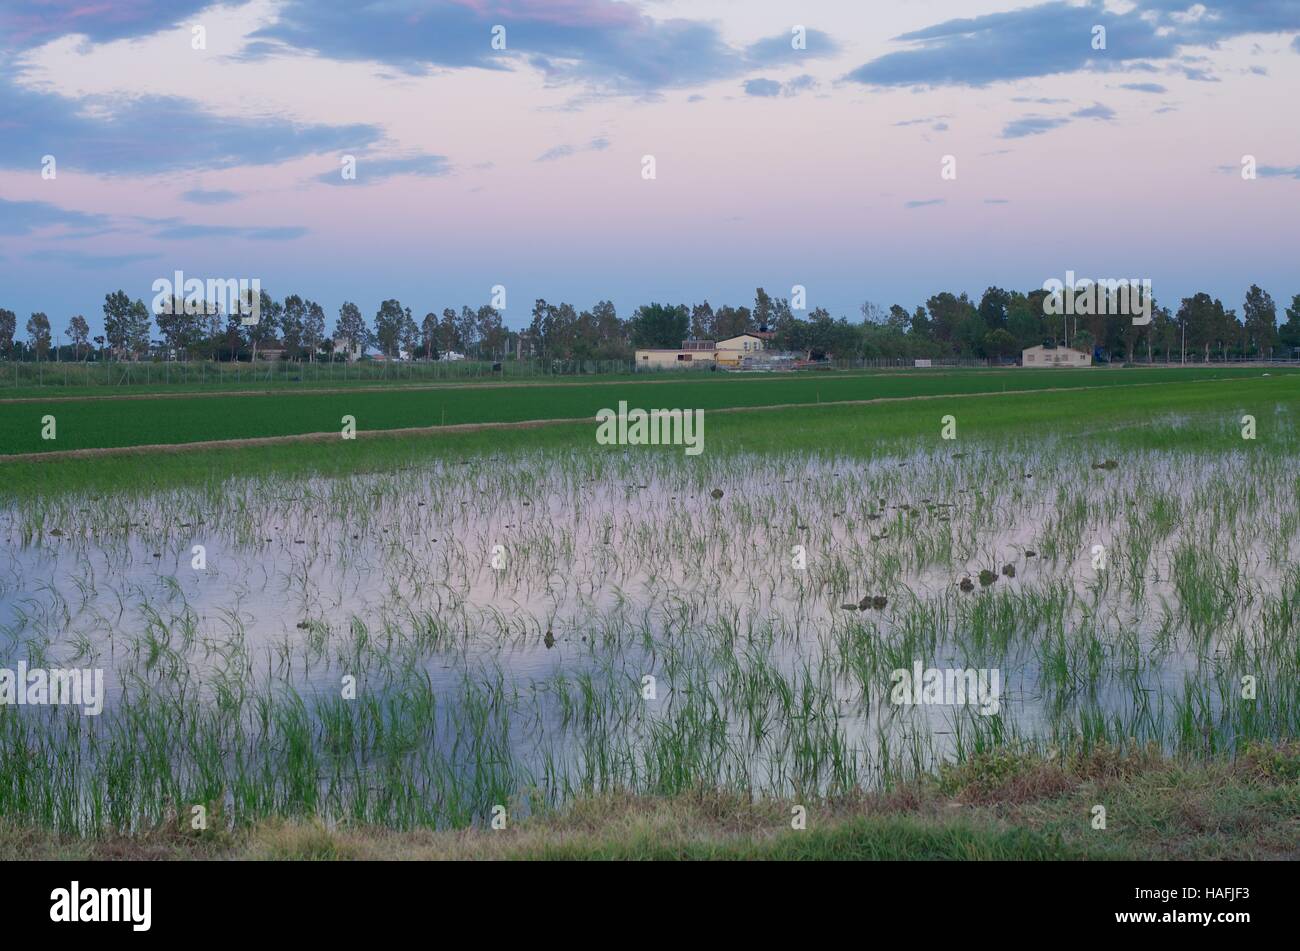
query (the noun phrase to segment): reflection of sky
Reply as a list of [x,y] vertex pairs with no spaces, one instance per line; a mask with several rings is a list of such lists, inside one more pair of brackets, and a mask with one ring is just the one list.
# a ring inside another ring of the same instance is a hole
[[[896,740],[913,733],[942,753],[970,731],[975,712],[947,706],[890,708],[889,670],[912,667],[998,669],[1004,718],[1013,734],[1050,739],[1054,728],[1093,707],[1132,723],[1136,696],[1170,715],[1187,679],[1213,674],[1213,657],[1200,658],[1181,629],[1169,644],[1160,643],[1161,603],[1178,604],[1168,563],[1182,539],[1202,540],[1202,527],[1190,522],[1156,545],[1141,606],[1113,587],[1092,607],[1092,543],[1121,559],[1127,522],[1111,493],[1138,487],[1190,501],[1215,486],[1249,486],[1268,500],[1268,472],[1241,473],[1243,459],[1207,460],[1195,471],[1155,453],[1127,460],[1123,471],[1096,477],[1086,457],[971,454],[961,462],[920,453],[906,460],[779,463],[763,460],[684,467],[676,460],[620,460],[597,472],[588,465],[499,460],[300,485],[231,486],[220,514],[208,493],[170,493],[149,501],[68,499],[47,514],[42,537],[25,545],[13,540],[0,585],[0,664],[11,666],[48,638],[47,666],[105,666],[110,712],[130,668],[155,685],[167,684],[172,657],[146,663],[149,622],[207,693],[224,670],[254,684],[289,684],[306,695],[337,696],[343,675],[355,675],[362,690],[400,689],[408,664],[426,677],[451,715],[466,680],[487,684],[500,674],[514,696],[521,757],[564,741],[553,682],[589,674],[598,685],[657,676],[661,697],[644,709],[649,721],[670,716],[689,698],[674,688],[675,671],[693,672],[716,689],[725,710],[732,665],[770,667],[796,685],[811,671],[826,685],[836,727],[856,749],[874,750],[880,729]],[[1065,684],[1042,674],[1039,649],[1053,637],[1049,630],[1012,631],[1007,647],[979,646],[960,609],[988,596],[956,592],[959,577],[1006,564],[1017,568],[994,591],[1049,596],[1053,585],[1075,593],[1066,632],[1071,676]],[[1058,490],[1067,498],[1083,497],[1091,513],[1086,544],[1055,563],[1044,557]],[[1239,541],[1242,571],[1260,593],[1277,594],[1279,573],[1267,567],[1265,538]],[[1087,673],[1089,630],[1096,630],[1102,654],[1095,683]],[[1258,626],[1261,599],[1230,621],[1232,631]],[[889,597],[885,610],[847,610],[845,606],[876,593]],[[787,554],[795,543],[806,546],[808,570],[791,571]],[[3,519],[6,537],[18,539],[25,520],[13,509]],[[370,648],[356,660],[353,619],[363,623]],[[864,684],[861,662],[879,649],[883,658]],[[206,547],[207,570],[190,568],[193,545]],[[488,565],[495,544],[506,548],[504,572]],[[1125,631],[1136,631],[1140,663],[1124,647]],[[442,635],[417,642],[432,620]],[[97,655],[72,656],[84,638]],[[726,487],[722,501],[709,497],[711,486]],[[187,616],[194,640],[184,644]]]
[[[493,284],[508,287],[507,325],[521,327],[535,297],[586,305],[611,297],[624,316],[649,299],[747,303],[760,283],[780,296],[802,283],[810,303],[853,318],[864,299],[910,307],[942,288],[979,294],[989,283],[1026,290],[1066,274],[1152,278],[1157,299],[1167,303],[1203,288],[1236,307],[1253,280],[1284,301],[1294,293],[1288,230],[1300,207],[1300,155],[1286,117],[1300,76],[1300,15],[1293,4],[1208,2],[1200,15],[1174,0],[1023,6],[986,0],[821,4],[807,13],[808,48],[792,51],[786,3],[431,0],[396,18],[384,4],[266,0],[215,7],[136,0],[125,5],[15,4],[0,16],[0,109],[0,305],[22,314],[45,309],[59,329],[78,310],[98,329],[103,294],[119,286],[146,300],[152,280],[177,270],[209,277],[257,277],[276,298],[298,292],[320,301],[331,316],[350,298],[368,314],[393,295],[420,313],[485,301]],[[358,180],[332,185],[344,153],[358,156]],[[1256,156],[1261,177],[1246,183],[1237,172],[1244,154]],[[1092,50],[1092,25],[1109,26],[1107,50]],[[490,27],[507,26],[507,50],[492,51]],[[45,153],[59,160],[57,180],[38,175]],[[940,179],[941,160],[956,157],[957,180]],[[190,48],[195,25],[206,28],[206,51]],[[640,177],[645,154],[656,157],[656,180]]]

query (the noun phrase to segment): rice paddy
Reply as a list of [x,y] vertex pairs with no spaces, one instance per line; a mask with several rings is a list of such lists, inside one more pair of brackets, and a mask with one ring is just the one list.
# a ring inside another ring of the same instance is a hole
[[[408,457],[345,472],[275,471],[168,483],[11,494],[0,516],[8,557],[0,575],[0,667],[104,668],[107,699],[98,717],[64,705],[0,708],[0,819],[71,836],[139,835],[205,810],[213,827],[237,830],[271,818],[407,830],[487,827],[495,816],[542,816],[608,794],[670,798],[703,790],[753,801],[817,802],[882,790],[1004,750],[1050,762],[1114,747],[1149,746],[1167,755],[1210,762],[1295,736],[1300,722],[1300,489],[1291,403],[1270,404],[1266,439],[1242,441],[1231,396],[1217,415],[1167,413],[1113,428],[1021,428],[951,441],[898,437],[814,452],[734,445],[689,460],[679,453],[597,448],[589,441]],[[894,672],[917,667],[997,671],[1000,703],[992,715],[971,704],[898,704],[891,695]]]

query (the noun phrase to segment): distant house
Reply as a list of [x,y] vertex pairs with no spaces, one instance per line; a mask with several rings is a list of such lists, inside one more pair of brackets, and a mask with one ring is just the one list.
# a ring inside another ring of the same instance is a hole
[[706,340],[686,339],[680,348],[644,348],[635,350],[635,362],[637,369],[694,368],[710,368],[715,364],[718,345],[713,341]]
[[284,345],[281,341],[274,339],[271,339],[261,342],[256,351],[257,359],[269,361],[277,361],[283,358],[286,351]]
[[775,334],[765,331],[754,331],[740,334],[720,341],[716,344],[717,353],[716,362],[722,366],[738,366],[748,357],[763,351]]
[[347,362],[353,362],[360,358],[364,352],[364,348],[361,344],[353,342],[346,338],[340,337],[333,338],[333,346],[332,353],[335,355],[342,355]]
[[1092,354],[1067,347],[1050,347],[1042,344],[1023,350],[1021,364],[1025,367],[1069,367],[1090,366],[1092,362]]

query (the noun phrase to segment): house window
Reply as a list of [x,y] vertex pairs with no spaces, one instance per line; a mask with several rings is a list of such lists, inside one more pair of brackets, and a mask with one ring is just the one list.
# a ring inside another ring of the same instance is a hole
[[692,361],[693,358],[691,354],[677,354],[677,361]]

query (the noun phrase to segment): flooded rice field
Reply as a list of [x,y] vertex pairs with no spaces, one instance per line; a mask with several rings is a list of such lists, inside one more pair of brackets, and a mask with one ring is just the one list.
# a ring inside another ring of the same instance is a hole
[[762,795],[821,796],[880,784],[997,743],[1021,743],[1045,750],[1133,739],[1192,754],[1232,751],[1248,740],[1294,736],[1300,720],[1300,505],[1297,469],[1285,455],[1154,451],[1100,453],[1085,441],[1044,438],[1031,445],[881,455],[871,459],[615,452],[513,454],[332,479],[246,479],[209,487],[18,502],[0,512],[0,669],[102,670],[102,708],[35,702],[0,707],[0,814],[70,831],[128,829],[182,815],[198,803],[231,824],[271,815],[310,815],[399,826],[482,824],[496,804],[521,813],[609,789],[654,793],[721,787]]

